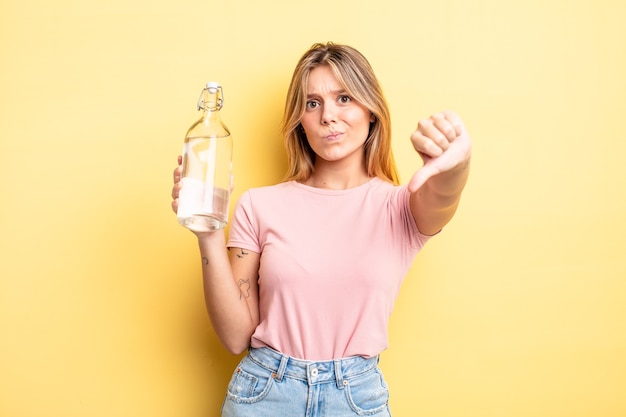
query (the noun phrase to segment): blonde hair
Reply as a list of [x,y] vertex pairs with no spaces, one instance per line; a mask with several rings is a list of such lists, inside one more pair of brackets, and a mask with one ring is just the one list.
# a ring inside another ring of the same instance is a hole
[[364,144],[364,163],[369,176],[377,177],[397,185],[399,181],[391,146],[391,127],[389,110],[380,85],[368,61],[362,54],[352,47],[328,42],[314,44],[300,59],[294,71],[287,95],[281,130],[284,138],[288,161],[288,169],[285,180],[303,181],[308,179],[313,171],[316,155],[309,145],[300,122],[305,111],[308,77],[313,68],[324,65],[328,65],[341,85],[352,98],[367,108],[374,115],[374,120],[370,125],[369,135]]

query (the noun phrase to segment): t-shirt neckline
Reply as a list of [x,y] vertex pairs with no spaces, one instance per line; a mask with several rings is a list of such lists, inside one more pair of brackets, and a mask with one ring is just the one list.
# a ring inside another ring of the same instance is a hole
[[379,177],[372,177],[367,181],[360,185],[350,188],[337,190],[333,189],[320,188],[300,183],[294,180],[288,182],[297,188],[314,193],[326,195],[342,195],[360,191],[361,190],[370,187],[375,182],[379,181]]

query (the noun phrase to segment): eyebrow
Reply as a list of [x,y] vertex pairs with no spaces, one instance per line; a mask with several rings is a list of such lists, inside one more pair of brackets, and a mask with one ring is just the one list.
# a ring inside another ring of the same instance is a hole
[[[345,94],[347,93],[345,89],[338,89],[340,90],[336,90],[329,92],[333,95],[340,95]],[[311,93],[306,95],[307,99],[313,97],[319,96],[319,94],[317,93]]]

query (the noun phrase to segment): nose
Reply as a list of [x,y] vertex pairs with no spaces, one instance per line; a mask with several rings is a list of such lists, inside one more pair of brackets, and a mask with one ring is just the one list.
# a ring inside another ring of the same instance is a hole
[[326,103],[325,105],[324,103],[323,111],[321,117],[321,122],[323,125],[327,125],[331,123],[336,123],[337,119],[336,109],[333,103]]

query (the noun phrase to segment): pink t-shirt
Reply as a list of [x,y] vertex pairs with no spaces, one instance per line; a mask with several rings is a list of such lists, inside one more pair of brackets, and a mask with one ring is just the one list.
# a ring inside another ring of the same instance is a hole
[[345,190],[318,189],[292,181],[249,190],[242,195],[236,207],[231,227],[228,247],[240,247],[261,254],[259,274],[260,322],[252,337],[251,347],[270,347],[292,357],[308,360],[327,360],[352,356],[372,357],[387,348],[388,321],[401,284],[415,256],[429,238],[418,231],[409,208],[409,192],[405,186],[395,186],[375,177],[363,185]]

